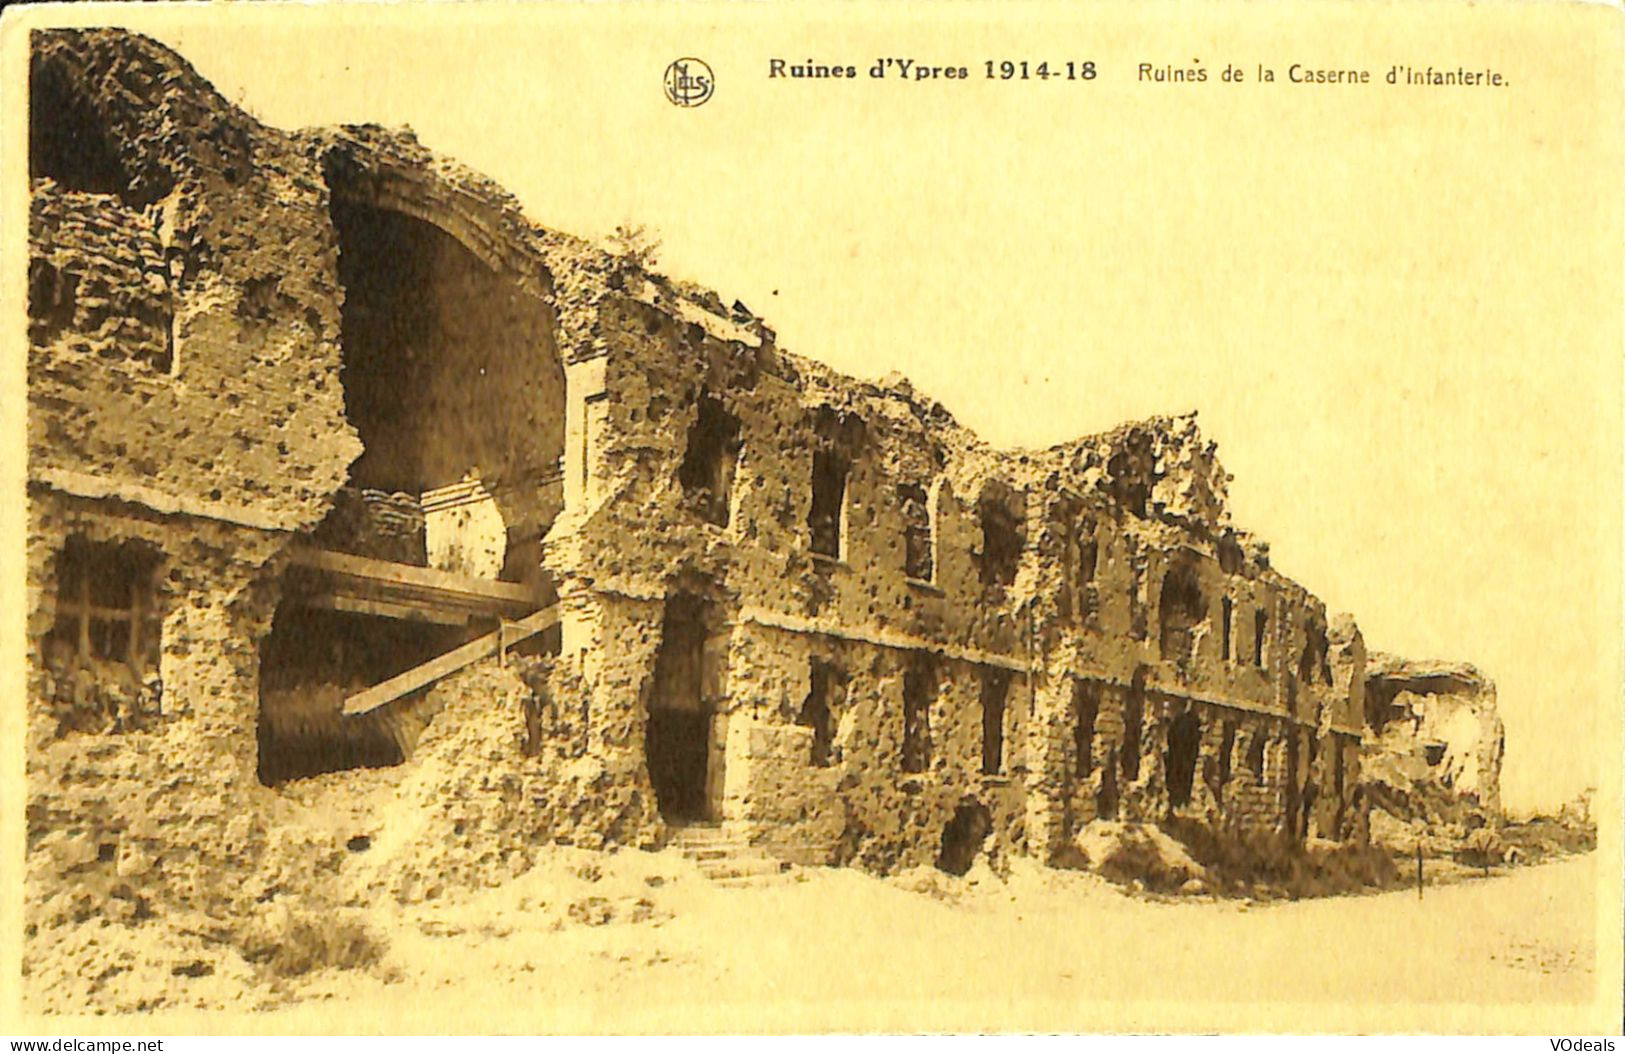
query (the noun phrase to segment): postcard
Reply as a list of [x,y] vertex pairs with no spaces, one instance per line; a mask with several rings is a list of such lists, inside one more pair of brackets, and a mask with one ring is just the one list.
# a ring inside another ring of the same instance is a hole
[[19,1035],[361,1033],[1600,1033],[1620,1027],[1621,356],[1625,302],[1621,31],[1617,7],[1561,3],[47,5],[7,9],[4,24],[7,533],[5,1031]]

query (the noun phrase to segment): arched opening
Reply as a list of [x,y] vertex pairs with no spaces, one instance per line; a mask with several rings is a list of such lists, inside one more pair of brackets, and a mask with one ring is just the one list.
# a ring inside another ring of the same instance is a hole
[[[340,769],[396,764],[407,757],[427,717],[421,711],[429,687],[385,686],[396,675],[445,676],[422,668],[475,637],[498,636],[497,651],[556,651],[557,626],[515,644],[500,637],[513,622],[529,618],[554,598],[541,564],[541,539],[561,508],[565,383],[555,342],[553,313],[531,280],[474,249],[456,233],[462,220],[433,221],[437,207],[412,205],[414,191],[333,151],[326,164],[343,297],[340,333],[344,409],[363,446],[327,517],[293,553],[272,627],[261,648],[260,776],[266,783]],[[368,700],[366,689],[383,687],[383,697]],[[345,716],[346,705],[366,710]]]
[[850,460],[839,450],[820,449],[813,452],[811,480],[811,500],[808,518],[810,549],[816,554],[842,560],[846,554],[846,536],[847,489],[852,467]]
[[358,432],[364,450],[351,467],[349,485],[317,535],[325,547],[477,577],[540,584],[540,542],[562,507],[566,392],[552,309],[536,288],[539,280],[496,264],[457,236],[458,223],[432,223],[433,206],[402,211],[413,192],[335,152],[325,165],[339,247],[339,277],[344,289],[341,334],[346,417]]
[[964,875],[969,871],[993,827],[992,816],[986,807],[974,799],[965,798],[944,828],[936,864],[938,869],[953,875]]
[[849,484],[862,455],[866,429],[864,421],[854,414],[837,412],[828,407],[822,407],[812,414],[811,425],[815,437],[812,453],[808,518],[809,546],[812,553],[839,560],[847,558],[850,507]]
[[999,480],[988,480],[977,502],[982,535],[980,558],[980,578],[983,586],[1007,588],[1015,582],[1025,544],[1025,503],[1022,494]]

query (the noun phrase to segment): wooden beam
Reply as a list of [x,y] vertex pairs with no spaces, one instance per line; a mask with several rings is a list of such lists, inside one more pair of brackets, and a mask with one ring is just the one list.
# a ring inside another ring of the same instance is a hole
[[455,574],[439,570],[315,548],[302,548],[294,552],[292,559],[293,564],[348,577],[427,589],[433,591],[489,598],[508,602],[533,604],[538,602],[535,591],[526,585]]
[[471,617],[468,612],[449,611],[427,604],[419,605],[364,598],[338,593],[322,593],[300,599],[308,607],[414,622],[451,626],[467,626]]
[[535,612],[492,633],[475,640],[347,698],[342,709],[344,715],[353,715],[368,712],[446,677],[496,652],[499,646],[516,644],[559,623],[558,606],[554,605]]

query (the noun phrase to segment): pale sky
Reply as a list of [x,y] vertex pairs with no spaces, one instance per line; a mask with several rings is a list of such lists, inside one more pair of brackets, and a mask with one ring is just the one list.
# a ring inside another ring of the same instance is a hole
[[[425,144],[497,179],[544,225],[599,239],[621,222],[648,224],[663,240],[659,269],[740,299],[771,321],[783,347],[866,378],[899,369],[994,444],[1045,445],[1144,415],[1195,410],[1231,473],[1234,519],[1271,542],[1276,566],[1360,622],[1370,648],[1474,662],[1497,681],[1508,738],[1504,791],[1508,807],[1553,806],[1612,770],[1620,678],[1621,139],[1602,47],[1618,45],[1605,8],[1153,5],[1072,8],[1062,25],[1030,8],[935,7],[929,20],[905,8],[583,8],[443,9],[432,18],[377,6],[318,32],[277,9],[176,17],[148,7],[139,23],[183,54],[225,94],[270,124],[408,123]],[[1369,69],[1378,83],[1393,64],[1500,69],[1512,85],[1497,89],[1293,85],[1284,81],[1290,63]],[[987,82],[984,59],[1095,60],[1095,82]],[[685,54],[705,58],[716,72],[716,96],[697,110],[671,107],[660,89],[665,64]],[[883,54],[971,67],[968,83],[871,81],[866,69]],[[769,81],[773,58],[857,65],[858,81]],[[1202,85],[1137,84],[1138,62],[1191,67],[1199,60],[1211,79]],[[1228,62],[1247,71],[1241,85],[1217,79]],[[1276,68],[1278,83],[1255,84],[1259,63]]]

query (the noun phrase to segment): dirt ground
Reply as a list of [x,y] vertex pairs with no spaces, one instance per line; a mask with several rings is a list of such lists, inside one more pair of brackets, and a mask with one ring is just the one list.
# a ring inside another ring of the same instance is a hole
[[[1208,899],[1152,900],[1129,896],[1091,875],[1045,870],[1021,860],[1006,881],[979,865],[963,880],[925,869],[882,881],[850,870],[805,869],[746,888],[719,887],[675,851],[603,854],[559,848],[544,865],[500,887],[416,907],[377,906],[364,917],[388,944],[379,962],[363,970],[317,970],[256,999],[266,1029],[340,1028],[387,1031],[752,1030],[1184,1029],[1241,1025],[1254,1030],[1517,1030],[1520,1007],[1531,1011],[1530,1031],[1564,1031],[1566,1005],[1592,1001],[1595,978],[1594,902],[1599,857],[1594,853],[1415,891],[1266,904]],[[213,975],[193,982],[204,987],[228,981]]]

